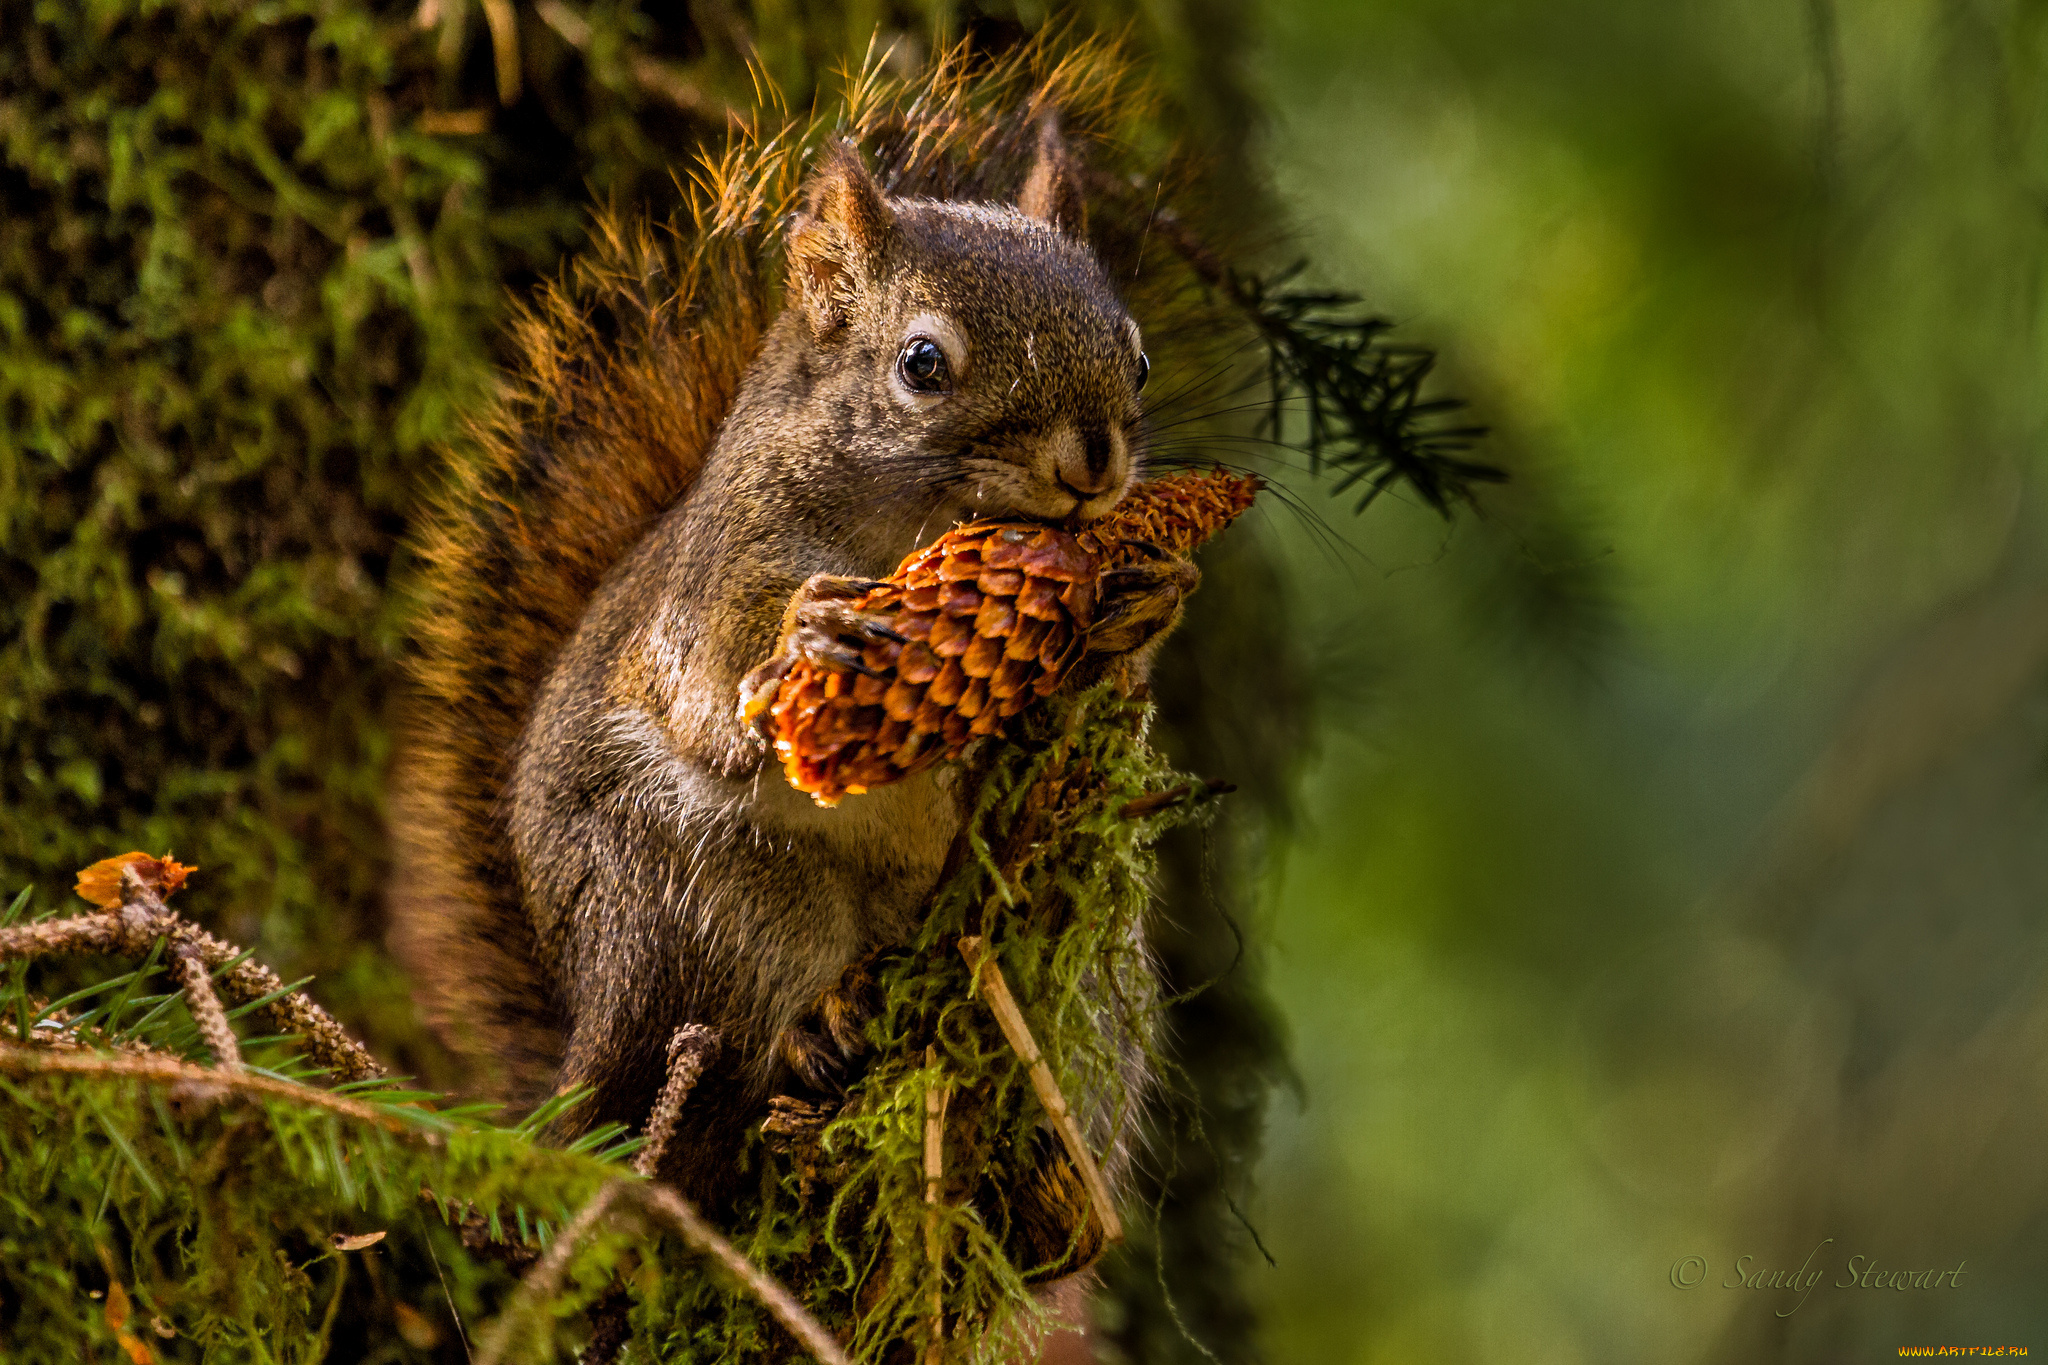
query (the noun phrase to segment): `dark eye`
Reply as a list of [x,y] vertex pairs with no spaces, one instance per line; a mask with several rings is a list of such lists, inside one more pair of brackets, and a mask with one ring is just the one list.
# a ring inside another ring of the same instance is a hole
[[1149,377],[1150,367],[1149,357],[1141,351],[1139,358],[1138,372],[1135,384],[1135,391],[1142,391]]
[[908,342],[899,356],[898,371],[906,386],[915,393],[943,393],[950,387],[950,373],[944,352],[934,341],[924,337],[916,337]]

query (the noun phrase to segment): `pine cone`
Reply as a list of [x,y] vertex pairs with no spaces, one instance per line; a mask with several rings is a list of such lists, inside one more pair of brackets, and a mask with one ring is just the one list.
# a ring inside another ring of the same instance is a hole
[[1220,471],[1184,474],[1138,486],[1108,516],[1076,533],[1039,523],[980,521],[957,527],[906,559],[893,576],[850,605],[857,611],[885,619],[902,639],[867,644],[860,660],[867,672],[839,671],[808,659],[796,659],[780,682],[743,703],[742,714],[772,740],[791,784],[828,808],[843,796],[900,779],[962,751],[973,739],[991,734],[1035,699],[1052,694],[1085,650],[1103,573],[1155,559],[1154,550],[1183,557],[1251,506],[1261,481]]

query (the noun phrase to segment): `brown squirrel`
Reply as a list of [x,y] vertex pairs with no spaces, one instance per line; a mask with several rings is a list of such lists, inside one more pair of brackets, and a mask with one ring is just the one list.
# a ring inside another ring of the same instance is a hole
[[[1036,150],[1011,205],[886,195],[850,143],[834,145],[810,175],[783,237],[787,308],[764,326],[760,288],[738,256],[699,260],[677,295],[647,241],[608,228],[601,253],[627,326],[558,293],[522,321],[528,385],[478,430],[487,459],[454,487],[430,543],[421,668],[395,776],[394,942],[447,1038],[494,1070],[487,1087],[526,1104],[571,1085],[593,1087],[577,1123],[643,1123],[664,1079],[668,1039],[685,1023],[710,1026],[725,1045],[687,1104],[667,1174],[697,1198],[716,1198],[731,1177],[738,1130],[776,1088],[827,1087],[859,1036],[837,1009],[815,1033],[803,1021],[863,953],[908,939],[963,820],[961,781],[951,764],[823,810],[784,783],[764,741],[736,716],[748,674],[773,656],[845,662],[879,628],[847,604],[910,551],[961,519],[1006,515],[1082,524],[1113,508],[1139,473],[1145,355],[1140,332],[1086,244],[1074,163],[1047,118],[1010,141]],[[1140,650],[1175,618],[1193,571],[1174,561],[1108,582],[1091,646],[1099,662]]]

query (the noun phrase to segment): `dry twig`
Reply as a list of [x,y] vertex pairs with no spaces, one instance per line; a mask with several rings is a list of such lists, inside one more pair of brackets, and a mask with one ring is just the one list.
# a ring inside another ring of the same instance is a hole
[[504,1358],[518,1319],[526,1315],[539,1303],[558,1294],[570,1260],[577,1247],[610,1208],[626,1183],[618,1179],[605,1183],[551,1241],[544,1253],[522,1278],[512,1297],[480,1344],[474,1365],[497,1365]]
[[[927,1089],[925,1097],[924,1160],[926,1216],[925,1221],[926,1251],[934,1276],[933,1297],[932,1340],[927,1350],[927,1365],[937,1365],[942,1356],[944,1335],[943,1267],[938,1208],[944,1174],[944,1124],[951,1097],[951,1086],[935,1083]],[[936,1047],[927,1045],[926,1066],[936,1069],[937,1064]]]
[[703,1025],[691,1024],[678,1029],[672,1037],[668,1051],[669,1068],[666,1083],[651,1112],[646,1130],[646,1143],[636,1157],[634,1167],[638,1174],[652,1179],[657,1175],[671,1139],[683,1105],[704,1069],[720,1050],[721,1040],[717,1032]]
[[497,88],[501,105],[510,106],[518,99],[521,89],[521,57],[516,14],[509,0],[481,0],[491,36]]
[[[703,1071],[721,1048],[720,1034],[704,1025],[690,1024],[676,1030],[668,1049],[668,1073],[664,1088],[653,1107],[646,1126],[646,1141],[633,1162],[636,1173],[651,1180],[658,1177],[683,1107]],[[612,1365],[629,1339],[630,1296],[622,1287],[614,1286],[589,1313],[593,1332],[582,1357],[586,1365]]]
[[299,1104],[315,1106],[395,1132],[409,1132],[434,1146],[441,1141],[439,1134],[415,1129],[385,1110],[314,1087],[244,1072],[232,1073],[164,1057],[97,1053],[0,1042],[0,1072],[18,1075],[55,1074],[124,1076],[179,1085],[219,1086],[233,1092],[277,1097]]
[[[757,1297],[825,1365],[850,1365],[838,1344],[780,1283],[753,1264],[673,1190],[651,1180],[660,1167],[687,1097],[722,1044],[718,1033],[700,1024],[678,1028],[668,1048],[669,1071],[664,1088],[649,1116],[646,1144],[636,1158],[635,1171],[647,1180],[614,1180],[603,1186],[550,1243],[546,1251],[522,1279],[515,1298],[491,1330],[476,1365],[495,1365],[504,1355],[517,1318],[536,1303],[557,1294],[575,1248],[620,1199],[632,1200],[647,1214],[677,1230],[690,1248],[717,1261]],[[596,1329],[587,1359],[613,1360],[625,1339],[626,1300],[614,1291],[591,1312]]]
[[1181,783],[1161,791],[1149,793],[1126,802],[1118,812],[1119,819],[1128,820],[1146,817],[1179,804],[1193,795],[1199,801],[1235,792],[1235,784],[1217,778],[1188,783]]
[[986,952],[983,938],[970,935],[959,940],[959,949],[1010,1046],[1026,1064],[1033,1087],[1076,1167],[1100,1222],[1105,1240],[1113,1244],[1123,1241],[1124,1230],[1099,1165],[1088,1146],[1076,1118],[1033,1037],[997,963]]
[[197,950],[188,945],[180,945],[171,951],[172,972],[179,980],[189,1010],[203,1040],[222,1070],[233,1073],[243,1069],[239,1045],[222,1004],[213,988],[209,971]]
[[522,1280],[514,1298],[488,1335],[474,1365],[500,1365],[511,1338],[516,1317],[558,1292],[575,1248],[619,1201],[630,1202],[646,1215],[676,1231],[691,1249],[712,1258],[749,1290],[822,1365],[853,1365],[841,1346],[781,1283],[756,1266],[673,1190],[661,1184],[622,1177],[606,1183],[550,1243],[546,1252]]
[[692,1248],[717,1260],[725,1269],[755,1294],[821,1365],[853,1365],[838,1341],[818,1323],[782,1284],[759,1269],[701,1217],[681,1196],[668,1187],[649,1183],[636,1183],[626,1186],[648,1212],[675,1229]]

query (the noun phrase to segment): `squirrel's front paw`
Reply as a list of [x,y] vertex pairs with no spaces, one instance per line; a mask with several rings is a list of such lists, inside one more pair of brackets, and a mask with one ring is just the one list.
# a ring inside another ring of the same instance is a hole
[[815,1092],[834,1093],[842,1091],[847,1060],[827,1037],[799,1026],[786,1028],[777,1038],[775,1045],[776,1056],[807,1087]]
[[869,645],[881,642],[904,643],[904,637],[891,628],[888,617],[859,611],[856,604],[869,592],[884,585],[874,580],[818,574],[807,580],[793,595],[784,616],[781,637],[774,657],[746,674],[739,687],[739,718],[768,732],[768,710],[779,684],[800,659],[835,671],[873,674],[862,656]]
[[836,985],[822,993],[800,1023],[784,1030],[775,1043],[777,1056],[812,1089],[827,1092],[841,1091],[854,1061],[869,1049],[862,1025],[879,1011],[879,992],[871,973],[872,954],[848,967]]
[[1148,545],[1142,547],[1158,556],[1146,562],[1110,570],[1102,576],[1097,606],[1087,637],[1088,653],[1100,655],[1122,654],[1138,649],[1177,622],[1184,598],[1198,586],[1201,573],[1190,561],[1158,552]]

